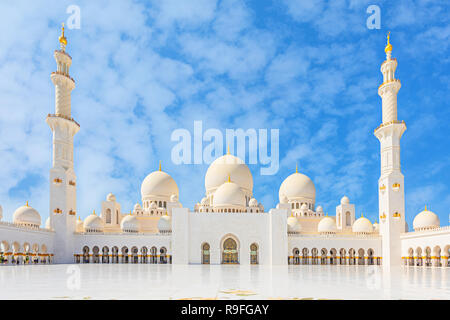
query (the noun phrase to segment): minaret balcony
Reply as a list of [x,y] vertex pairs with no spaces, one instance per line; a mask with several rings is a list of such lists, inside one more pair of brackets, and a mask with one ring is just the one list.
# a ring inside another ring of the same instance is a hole
[[75,84],[75,80],[67,74],[61,71],[53,71],[55,72],[51,72],[51,76],[52,80],[56,78],[57,77],[63,77],[63,79],[67,79],[67,81],[71,81],[72,83],[73,88]]
[[404,123],[404,120],[398,121],[400,120],[394,120],[392,121],[388,121],[390,122],[383,123],[374,130],[375,133],[378,129],[379,129],[383,127],[390,126],[388,125],[395,124],[405,124],[406,127],[405,121]]
[[62,118],[70,121],[74,123],[79,127],[80,127],[79,123],[76,122],[73,118],[66,116],[62,114],[48,114],[47,117],[50,118]]

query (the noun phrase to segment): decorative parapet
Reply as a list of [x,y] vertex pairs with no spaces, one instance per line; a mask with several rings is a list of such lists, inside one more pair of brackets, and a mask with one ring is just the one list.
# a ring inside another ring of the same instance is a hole
[[146,236],[171,236],[172,232],[170,230],[169,232],[159,233],[138,232],[132,232],[134,233],[128,232],[74,232],[75,235],[101,235],[108,236],[112,235],[113,236]]
[[288,237],[303,238],[311,238],[332,239],[341,239],[345,240],[366,239],[381,239],[381,236],[378,234],[356,234],[352,235],[348,234],[343,235],[337,234],[308,234],[296,233],[288,232]]
[[431,229],[426,230],[422,230],[407,232],[401,234],[402,239],[403,238],[407,238],[419,236],[430,235],[439,235],[443,233],[450,233],[450,226],[446,226],[442,227],[439,227]]
[[32,232],[37,231],[41,232],[54,233],[54,231],[47,229],[38,227],[34,227],[34,228],[22,225],[17,224],[10,222],[0,221],[0,228],[3,226],[9,228],[14,228],[18,229],[22,231],[30,231]]

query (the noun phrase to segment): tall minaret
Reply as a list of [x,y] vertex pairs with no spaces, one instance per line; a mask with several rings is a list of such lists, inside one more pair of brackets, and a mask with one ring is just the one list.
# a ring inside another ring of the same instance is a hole
[[55,231],[54,249],[56,263],[73,263],[73,235],[76,225],[76,177],[73,166],[73,139],[80,127],[78,123],[71,117],[71,92],[75,87],[75,83],[69,74],[69,69],[71,65],[72,59],[65,51],[67,40],[64,35],[64,23],[62,29],[62,33],[59,39],[61,50],[55,50],[54,55],[57,65],[57,71],[51,73],[51,79],[55,87],[55,114],[48,114],[46,121],[52,130],[53,136],[53,156],[52,167],[50,170],[50,210],[49,214],[51,226]]
[[383,83],[379,86],[378,93],[382,99],[382,124],[375,130],[374,134],[380,140],[381,154],[381,175],[379,179],[379,202],[380,232],[382,236],[382,249],[383,265],[388,266],[399,266],[401,263],[401,251],[400,234],[405,231],[405,210],[404,187],[404,177],[401,172],[400,159],[400,140],[406,128],[404,121],[397,121],[397,94],[401,86],[400,81],[395,78],[395,72],[397,65],[396,59],[391,57],[392,49],[390,42],[390,34],[388,33],[387,40],[387,44],[385,48],[386,55],[386,59],[381,66],[381,71],[383,75]]

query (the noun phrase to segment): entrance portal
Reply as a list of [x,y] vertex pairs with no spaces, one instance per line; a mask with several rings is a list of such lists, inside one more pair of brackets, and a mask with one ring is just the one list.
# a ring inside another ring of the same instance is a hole
[[231,238],[227,238],[224,242],[223,245],[222,260],[222,264],[239,264],[237,246],[237,244],[235,240]]

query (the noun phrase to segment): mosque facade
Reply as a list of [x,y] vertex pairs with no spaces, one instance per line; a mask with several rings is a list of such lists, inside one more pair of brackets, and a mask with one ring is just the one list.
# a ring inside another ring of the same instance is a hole
[[[385,49],[386,59],[381,66],[383,81],[378,90],[382,103],[382,124],[373,132],[380,142],[380,157],[381,173],[378,183],[379,209],[379,223],[373,223],[363,216],[356,217],[355,206],[347,196],[343,196],[336,207],[336,216],[325,215],[322,207],[316,204],[316,190],[313,181],[306,175],[297,170],[283,181],[279,189],[279,202],[274,209],[266,210],[253,194],[253,176],[244,161],[229,153],[218,158],[208,168],[205,178],[205,197],[191,209],[184,207],[179,200],[179,189],[174,179],[160,168],[147,176],[141,184],[141,198],[130,213],[125,213],[113,193],[107,195],[98,214],[94,212],[83,221],[77,216],[76,199],[77,178],[73,167],[74,137],[81,127],[71,116],[71,93],[76,85],[69,72],[73,60],[66,51],[67,40],[63,29],[59,41],[62,47],[53,53],[58,69],[50,75],[55,88],[55,113],[47,116],[46,121],[53,134],[53,154],[50,180],[49,216],[43,228],[40,214],[27,203],[14,212],[12,222],[0,221],[0,262],[4,265],[21,264],[76,263],[237,264],[284,265],[288,264],[412,266],[417,267],[450,267],[450,226],[440,226],[438,215],[426,209],[414,216],[413,231],[409,231],[405,221],[404,179],[400,164],[400,140],[406,129],[405,123],[397,119],[397,94],[402,84],[394,77],[398,61],[391,56],[392,48],[389,39]],[[0,220],[3,212],[0,205]]]

